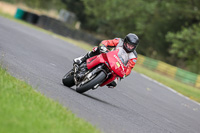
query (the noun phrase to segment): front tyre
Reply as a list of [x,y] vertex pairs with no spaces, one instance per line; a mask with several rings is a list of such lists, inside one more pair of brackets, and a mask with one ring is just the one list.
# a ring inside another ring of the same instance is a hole
[[83,93],[94,87],[96,85],[100,83],[106,78],[106,75],[102,70],[97,76],[90,81],[85,84],[84,84],[81,86],[77,88],[76,89],[77,92],[79,93]]
[[68,87],[73,87],[71,86],[75,85],[74,78],[74,73],[73,69],[69,71],[62,79],[63,85],[67,86]]

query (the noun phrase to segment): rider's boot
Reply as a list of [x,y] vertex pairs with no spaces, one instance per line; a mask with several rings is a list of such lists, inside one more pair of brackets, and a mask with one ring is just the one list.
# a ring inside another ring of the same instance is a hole
[[90,53],[92,52],[88,52],[86,55],[82,56],[79,57],[74,59],[74,63],[77,63],[75,64],[80,65],[84,62],[89,58],[90,58]]
[[106,85],[107,86],[109,87],[107,88],[115,88],[117,85],[117,79],[114,80],[114,81]]
[[91,58],[92,57],[100,54],[100,51],[98,47],[94,47],[92,51],[89,52],[85,55],[74,59],[74,63],[78,64],[79,66],[89,58]]

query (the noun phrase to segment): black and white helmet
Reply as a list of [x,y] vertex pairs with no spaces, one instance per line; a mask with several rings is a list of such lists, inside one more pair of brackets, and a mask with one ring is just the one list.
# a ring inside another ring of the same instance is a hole
[[130,34],[126,35],[125,39],[124,37],[123,47],[127,53],[133,52],[137,47],[139,43],[139,39],[137,35],[132,33],[128,33]]

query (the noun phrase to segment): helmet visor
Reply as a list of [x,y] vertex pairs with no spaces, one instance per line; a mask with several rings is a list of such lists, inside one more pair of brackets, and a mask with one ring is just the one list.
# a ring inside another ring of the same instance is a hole
[[127,42],[125,42],[125,47],[126,45],[127,49],[131,50],[130,51],[134,49],[136,47],[134,45]]

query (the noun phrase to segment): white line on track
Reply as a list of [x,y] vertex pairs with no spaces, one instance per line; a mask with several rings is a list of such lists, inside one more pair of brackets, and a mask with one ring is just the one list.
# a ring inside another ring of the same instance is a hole
[[50,65],[55,66],[57,66],[53,63],[50,63]]
[[191,102],[195,103],[200,106],[200,103],[197,102],[192,100],[189,98],[181,94],[169,87],[164,85],[161,83],[155,80],[154,80],[147,76],[143,74],[140,74],[141,76],[159,85],[167,89],[180,96],[183,97],[188,100],[193,101]]

